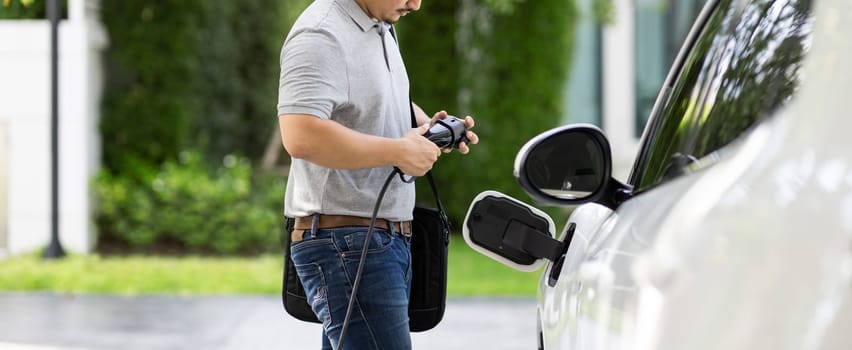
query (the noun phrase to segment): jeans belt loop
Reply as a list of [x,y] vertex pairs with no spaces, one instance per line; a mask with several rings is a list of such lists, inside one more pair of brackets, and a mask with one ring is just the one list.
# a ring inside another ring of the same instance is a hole
[[[390,234],[392,235],[398,232],[395,231],[397,231],[393,221],[387,219],[385,220],[389,230]],[[401,235],[401,232],[400,233]]]
[[319,223],[320,215],[319,213],[314,213],[313,216],[312,220],[311,233],[312,235],[316,235],[318,228]]

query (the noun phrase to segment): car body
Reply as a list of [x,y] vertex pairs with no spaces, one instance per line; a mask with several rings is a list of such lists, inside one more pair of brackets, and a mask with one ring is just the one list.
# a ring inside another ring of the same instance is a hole
[[852,347],[852,153],[852,41],[846,33],[852,20],[852,0],[709,0],[699,16],[665,82],[643,134],[630,178],[623,182],[612,178],[610,146],[604,134],[594,125],[569,125],[550,130],[528,141],[516,158],[515,175],[524,189],[542,204],[576,207],[557,236],[552,219],[532,205],[491,190],[474,199],[462,229],[469,246],[505,264],[523,271],[541,271],[538,297],[539,349],[847,349]]

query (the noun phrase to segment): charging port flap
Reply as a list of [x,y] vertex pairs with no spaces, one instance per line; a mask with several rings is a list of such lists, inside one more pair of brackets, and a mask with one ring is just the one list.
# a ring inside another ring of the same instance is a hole
[[477,251],[501,263],[521,271],[530,272],[537,270],[546,260],[556,260],[562,252],[563,243],[555,239],[555,224],[547,214],[538,209],[502,193],[494,191],[485,191],[477,196],[473,201],[466,216],[463,228],[463,233],[466,243]]

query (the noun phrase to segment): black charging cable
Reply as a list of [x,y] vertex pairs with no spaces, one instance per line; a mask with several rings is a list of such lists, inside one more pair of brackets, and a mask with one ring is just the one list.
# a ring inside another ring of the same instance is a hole
[[[403,172],[398,168],[394,166],[394,170],[387,177],[380,191],[372,212],[370,221],[361,253],[357,270],[349,300],[346,313],[337,346],[338,349],[343,349],[343,344],[354,306],[356,294],[359,287],[365,261],[371,240],[371,236],[376,222],[379,209],[385,193],[390,183],[397,174],[404,183],[410,183],[415,181],[416,177],[412,175],[409,179],[405,179]],[[436,144],[439,148],[452,147],[457,148],[461,142],[468,142],[466,135],[467,130],[463,121],[454,117],[447,117],[446,119],[438,120],[423,136]]]
[[337,348],[341,350],[346,333],[354,306],[356,294],[359,287],[363,270],[364,264],[371,240],[371,235],[377,219],[377,214],[386,191],[390,183],[393,179],[398,173],[403,182],[409,183],[414,181],[416,177],[412,176],[409,180],[404,179],[403,174],[396,166],[385,181],[378,195],[376,203],[374,207],[366,235],[364,244],[360,256],[358,268],[355,277],[347,309],[340,336],[338,340]]

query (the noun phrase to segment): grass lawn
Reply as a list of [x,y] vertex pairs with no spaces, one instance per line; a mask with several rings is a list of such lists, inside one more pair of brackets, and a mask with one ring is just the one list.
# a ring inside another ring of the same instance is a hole
[[[233,294],[279,294],[281,290],[282,257],[273,255],[245,258],[122,256],[70,256],[57,261],[45,261],[33,254],[0,261],[0,291],[49,291],[63,293],[109,294],[203,294],[210,295]],[[531,296],[535,294],[539,273],[525,273],[513,270],[475,252],[467,246],[461,237],[455,235],[450,245],[448,280],[448,295],[453,296]]]

